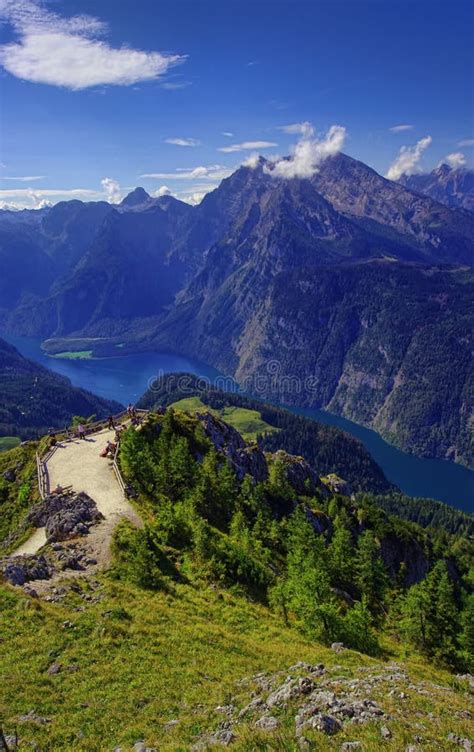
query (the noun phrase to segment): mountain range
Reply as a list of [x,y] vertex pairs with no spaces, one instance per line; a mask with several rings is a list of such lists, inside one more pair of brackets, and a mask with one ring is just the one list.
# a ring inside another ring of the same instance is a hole
[[429,173],[417,173],[409,176],[404,175],[398,180],[401,184],[415,191],[428,196],[452,208],[460,208],[470,211],[474,211],[474,171],[463,167],[457,168],[450,167],[445,162]]
[[[432,199],[426,186],[409,186],[387,180],[366,165],[341,153],[324,161],[312,178],[285,180],[272,176],[272,164],[262,159],[253,167],[241,167],[194,207],[167,196],[152,198],[139,187],[118,204],[65,202],[46,210],[0,213],[0,324],[10,332],[48,338],[47,349],[71,349],[78,338],[95,338],[89,345],[98,352],[124,342],[128,351],[165,348],[202,359],[267,398],[294,404],[326,408],[373,428],[399,447],[423,456],[445,457],[470,465],[474,460],[471,438],[474,387],[472,370],[474,215],[465,208],[453,208],[448,194]],[[469,180],[456,182],[458,195],[465,189],[467,207]],[[64,348],[64,337],[73,344]]]

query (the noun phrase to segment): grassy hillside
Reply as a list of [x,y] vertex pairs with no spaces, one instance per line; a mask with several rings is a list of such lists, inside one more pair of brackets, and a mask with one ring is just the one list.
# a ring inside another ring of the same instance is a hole
[[[229,737],[236,752],[298,752],[303,749],[341,750],[345,742],[359,742],[365,752],[400,752],[413,744],[427,750],[456,750],[447,735],[468,738],[470,727],[468,680],[454,676],[473,667],[472,545],[467,537],[431,532],[384,512],[369,499],[329,493],[306,461],[283,452],[271,455],[245,443],[236,431],[213,414],[193,415],[175,408],[149,417],[136,429],[130,426],[121,441],[120,462],[126,481],[134,487],[134,505],[145,523],[142,529],[123,521],[115,531],[110,569],[91,575],[59,572],[44,590],[34,580],[23,590],[0,582],[0,681],[0,725],[6,734],[19,733],[21,749],[36,745],[43,752],[93,752],[130,751],[139,740],[161,752],[220,749]],[[15,469],[15,477],[1,483],[2,524],[0,539],[19,530],[26,511],[35,498],[34,442],[0,456],[0,471]],[[309,719],[302,731],[295,719]]]
[[22,530],[21,524],[24,520],[30,505],[39,499],[37,483],[36,452],[40,443],[33,441],[0,454],[0,554],[11,549],[13,543],[18,544],[28,537],[29,529]]
[[[0,588],[2,639],[9,649],[0,651],[1,696],[0,717],[6,734],[16,728],[24,746],[33,741],[45,752],[109,752],[118,746],[127,751],[140,739],[164,752],[185,752],[204,732],[215,729],[224,717],[214,708],[232,703],[240,709],[247,703],[258,682],[240,683],[260,672],[282,672],[281,682],[295,662],[324,663],[331,678],[340,677],[339,686],[348,679],[359,681],[368,675],[387,674],[387,664],[350,650],[340,654],[313,643],[285,625],[265,608],[224,590],[176,584],[162,592],[150,592],[106,577],[93,588],[82,585],[69,589],[60,603],[51,604],[34,600],[7,588]],[[332,738],[314,730],[307,733],[317,749],[339,750],[344,741],[361,741],[366,752],[399,752],[421,735],[424,749],[456,749],[446,741],[448,732],[469,737],[469,721],[465,716],[467,699],[466,686],[442,670],[435,670],[415,656],[405,659],[393,643],[388,644],[388,659],[403,662],[397,670],[406,669],[410,680],[386,680],[371,694],[393,718],[382,722],[390,728],[392,738],[381,742],[380,721],[350,726]],[[297,751],[292,707],[275,712],[282,724],[276,732],[258,731],[250,721],[237,726],[238,739],[232,748],[244,752]],[[18,722],[19,717],[33,709],[50,723]],[[423,695],[413,688],[422,681],[438,685],[438,690],[428,684]],[[53,662],[64,667],[57,675],[47,673]],[[404,691],[407,697],[401,702],[398,695]]]
[[0,438],[0,452],[7,451],[19,445],[21,441],[18,437],[14,436],[5,436]]
[[209,411],[220,417],[239,432],[245,440],[249,441],[256,440],[259,435],[278,431],[279,429],[267,423],[263,420],[260,412],[242,407],[228,405],[220,409],[213,409],[206,405],[198,396],[195,396],[176,401],[172,404],[174,408],[187,412],[192,413],[199,411],[204,412]]

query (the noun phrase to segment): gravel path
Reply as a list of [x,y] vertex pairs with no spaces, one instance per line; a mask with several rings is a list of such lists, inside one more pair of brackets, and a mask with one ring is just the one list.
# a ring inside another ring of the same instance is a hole
[[[47,463],[51,490],[60,485],[64,487],[71,486],[75,492],[84,491],[95,501],[99,510],[106,517],[101,523],[91,528],[89,535],[84,538],[84,547],[92,558],[96,559],[99,566],[106,566],[110,559],[110,543],[114,528],[121,519],[126,518],[138,526],[142,526],[142,521],[131,505],[124,497],[117,481],[111,459],[100,457],[100,453],[105,447],[108,440],[114,441],[115,431],[103,430],[89,436],[84,440],[77,439],[59,444]],[[36,553],[45,542],[44,528],[40,528],[32,534],[29,540],[16,550],[14,556],[23,553]]]

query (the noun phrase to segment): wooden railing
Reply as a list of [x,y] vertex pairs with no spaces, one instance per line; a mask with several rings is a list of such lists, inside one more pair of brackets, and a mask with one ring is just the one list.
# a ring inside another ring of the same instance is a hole
[[113,463],[113,468],[116,478],[124,496],[127,496],[126,490],[126,486],[118,464],[118,456],[119,452],[120,444],[118,444],[115,453]]
[[36,453],[37,472],[39,493],[41,498],[43,500],[49,495],[50,491],[49,476],[48,474],[46,462],[42,459],[38,453]]

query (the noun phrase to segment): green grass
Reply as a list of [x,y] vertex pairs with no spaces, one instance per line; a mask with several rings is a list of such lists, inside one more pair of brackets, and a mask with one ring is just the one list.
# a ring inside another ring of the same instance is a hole
[[265,433],[275,432],[279,430],[265,422],[258,411],[234,406],[227,406],[220,410],[216,410],[203,403],[199,397],[195,397],[184,398],[172,404],[174,408],[190,413],[198,411],[210,412],[223,420],[236,429],[246,441],[252,441],[256,439],[257,435]]
[[[23,529],[22,524],[31,505],[40,499],[37,484],[36,451],[40,450],[44,443],[32,441],[0,454],[0,555],[8,553],[27,538],[30,530]],[[4,471],[15,469],[15,481],[7,481],[3,476]],[[5,544],[5,540],[10,534],[12,537],[9,543]],[[0,643],[1,641],[1,626],[0,628]]]
[[50,357],[62,359],[77,360],[89,359],[92,357],[93,351],[91,350],[84,350],[82,351],[65,351],[56,353]]
[[4,452],[16,447],[21,443],[21,439],[19,437],[11,436],[6,436],[4,437],[0,437],[0,452]]
[[[199,734],[216,728],[222,717],[213,709],[230,701],[239,708],[248,702],[254,685],[238,683],[260,671],[281,672],[284,680],[288,667],[300,660],[324,664],[342,677],[361,677],[360,668],[371,667],[376,674],[382,667],[381,662],[349,650],[339,655],[320,645],[312,644],[266,609],[229,592],[188,585],[172,585],[170,591],[152,593],[102,575],[99,603],[88,601],[71,592],[61,605],[27,598],[15,588],[0,587],[0,621],[2,625],[0,716],[5,731],[10,734],[16,726],[25,748],[34,740],[43,752],[108,752],[118,746],[127,751],[140,739],[164,752],[189,750]],[[469,720],[456,717],[466,706],[466,694],[455,687],[452,677],[413,658],[407,664],[411,681],[429,680],[448,688],[426,697],[401,684],[408,697],[402,701],[387,694],[393,684],[374,689],[374,697],[394,718],[386,722],[394,735],[390,741],[381,743],[379,723],[347,727],[333,738],[309,731],[317,749],[338,750],[344,740],[360,740],[364,752],[402,751],[419,732],[428,742],[422,750],[450,749],[445,738],[450,731],[469,737]],[[239,752],[296,750],[293,711],[278,712],[283,723],[277,734],[264,734],[243,723],[237,727],[239,738],[232,748]],[[48,725],[18,723],[18,717],[32,709],[52,720]],[[76,664],[79,670],[50,675],[46,671],[55,660],[65,666]],[[167,731],[163,725],[174,718],[180,723]],[[74,623],[72,628],[63,627],[65,619]],[[435,721],[426,717],[426,712],[433,712]]]

